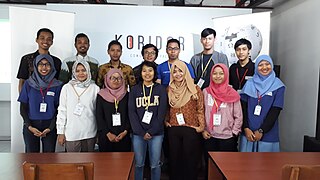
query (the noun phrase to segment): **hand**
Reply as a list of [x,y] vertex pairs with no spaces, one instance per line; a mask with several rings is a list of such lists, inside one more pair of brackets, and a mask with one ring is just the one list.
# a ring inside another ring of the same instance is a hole
[[42,133],[41,137],[46,137],[46,134],[50,132],[51,130],[48,128],[46,128]]
[[263,135],[263,133],[260,133],[257,129],[255,132],[254,130],[255,139],[256,141],[260,141]]
[[255,135],[249,128],[245,128],[244,131],[245,131],[245,135],[248,141],[253,142],[254,142],[256,137],[255,136]]
[[62,147],[65,143],[66,139],[64,134],[59,134],[58,137],[58,142]]
[[207,131],[205,129],[202,133],[203,138],[206,139],[206,140],[211,138],[211,134]]
[[171,127],[171,124],[169,122],[165,121],[165,126],[167,127]]
[[146,133],[144,136],[144,140],[149,140],[153,137],[148,133]]
[[117,136],[111,133],[109,131],[106,135],[109,141],[112,142],[116,142],[115,139],[116,137]]
[[124,131],[117,136],[116,135],[115,141],[118,142],[123,139],[126,135],[127,134],[127,130],[124,130]]
[[42,131],[41,133],[38,129],[31,126],[30,127],[29,125],[28,130],[34,134],[34,136],[41,137],[42,133]]
[[202,129],[199,125],[198,127],[194,126],[189,126],[195,129],[197,133],[199,133],[203,132],[203,127]]

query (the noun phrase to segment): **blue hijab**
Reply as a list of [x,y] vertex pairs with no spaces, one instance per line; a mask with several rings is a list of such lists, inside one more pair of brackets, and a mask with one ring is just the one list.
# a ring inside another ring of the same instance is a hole
[[[54,87],[62,85],[62,82],[55,79],[54,77],[56,73],[56,69],[55,68],[53,59],[50,55],[46,54],[41,54],[37,56],[33,62],[34,70],[32,74],[27,80],[30,86],[38,90],[40,90],[40,88],[45,89],[49,86],[50,82],[52,82],[51,83],[50,87]],[[49,73],[47,75],[43,76],[38,72],[38,64],[42,59],[46,59],[50,64],[51,65],[51,69]]]
[[[255,63],[255,72],[252,79],[249,79],[244,86],[241,93],[243,94],[247,94],[249,96],[254,98],[258,98],[257,93],[258,90],[259,95],[264,96],[267,92],[272,92],[284,86],[283,82],[278,78],[275,76],[275,72],[273,71],[274,65],[273,67],[273,62],[270,56],[266,55],[260,55],[257,59]],[[259,63],[264,60],[267,61],[271,64],[272,70],[269,74],[265,76],[261,75],[258,71],[258,67]]]

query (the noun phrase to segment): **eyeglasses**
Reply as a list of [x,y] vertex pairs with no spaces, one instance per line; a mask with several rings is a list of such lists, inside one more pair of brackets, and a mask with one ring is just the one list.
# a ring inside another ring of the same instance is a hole
[[150,51],[148,51],[143,52],[147,55],[152,55],[152,56],[156,55],[156,52],[154,51],[148,52]]
[[178,51],[180,48],[177,47],[173,48],[170,47],[166,49],[169,51]]
[[51,67],[51,64],[49,63],[41,63],[41,61],[38,65],[38,66],[43,67],[43,66],[47,67]]
[[119,82],[122,81],[122,77],[111,77],[110,80],[114,82],[117,81]]

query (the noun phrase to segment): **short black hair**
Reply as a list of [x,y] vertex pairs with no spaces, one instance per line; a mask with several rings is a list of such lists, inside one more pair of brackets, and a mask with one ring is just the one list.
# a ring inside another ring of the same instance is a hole
[[156,63],[148,61],[143,61],[140,65],[141,68],[139,70],[140,78],[139,76],[139,81],[142,82],[143,82],[142,73],[143,66],[152,67],[154,71],[153,83],[154,81],[155,83],[158,78],[157,77],[157,67]]
[[180,44],[179,40],[172,38],[171,40],[170,38],[167,42],[166,48],[167,47],[169,47],[167,46],[171,43],[177,43],[179,48],[180,48]]
[[122,46],[120,42],[116,40],[112,40],[108,45],[108,50],[110,50],[111,46],[114,45],[119,45],[121,50],[122,50]]
[[155,55],[155,60],[158,56],[158,53],[159,51],[157,47],[155,45],[151,44],[147,44],[145,45],[144,45],[141,51],[142,56],[144,56],[144,50],[148,48],[153,48],[156,54]]
[[210,28],[205,28],[201,33],[201,38],[204,38],[211,34],[215,35],[213,36],[216,37],[216,31],[214,29]]
[[251,42],[248,40],[244,38],[240,38],[242,39],[237,40],[234,46],[235,51],[236,50],[238,46],[243,45],[247,45],[248,49],[251,50],[252,46]]
[[50,29],[46,28],[42,28],[38,30],[37,35],[37,40],[39,37],[41,32],[47,32],[51,34],[52,36],[52,40],[54,38],[54,34]]
[[87,35],[83,33],[80,33],[76,35],[75,39],[75,43],[76,43],[78,38],[83,38],[81,37],[87,38],[88,42],[90,43],[89,39]]

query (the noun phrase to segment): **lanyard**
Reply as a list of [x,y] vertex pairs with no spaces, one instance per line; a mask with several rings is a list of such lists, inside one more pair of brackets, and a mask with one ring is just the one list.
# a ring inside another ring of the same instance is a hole
[[[208,66],[210,63],[212,59],[212,56],[211,56],[206,65],[204,69],[203,68],[203,62],[202,65],[202,70],[201,79],[203,77],[204,73],[205,73],[207,68],[208,68]],[[203,59],[203,53],[202,55],[202,61]]]
[[116,114],[117,112],[119,101],[116,100],[116,97],[114,101],[115,102],[115,106]]
[[168,59],[168,63],[166,64],[168,64],[168,68],[171,73],[171,67]]
[[259,106],[262,96],[261,95],[260,96],[257,90],[258,103]]
[[76,90],[73,84],[73,87],[72,85],[73,89],[75,92],[78,98],[78,102],[80,102],[80,98],[89,87],[90,86],[86,87],[87,88],[83,91],[81,91],[83,92],[79,95]]
[[244,74],[241,79],[240,81],[239,69],[237,67],[236,71],[238,80],[239,80],[239,86],[240,90],[242,86],[242,82],[243,82],[248,71],[248,70],[247,68]]
[[216,100],[214,98],[214,103],[216,107],[218,113],[219,108]]
[[45,95],[43,92],[42,87],[40,87],[40,92],[42,97],[42,101],[44,104],[44,98],[48,91],[53,81],[53,79],[52,79],[49,84],[47,88],[46,87]]
[[144,99],[147,98],[147,103],[147,105],[145,109],[146,109],[147,111],[150,104],[150,99],[152,94],[153,84],[152,84],[150,89],[149,96],[147,97],[146,96],[144,85],[143,83],[143,91]]

